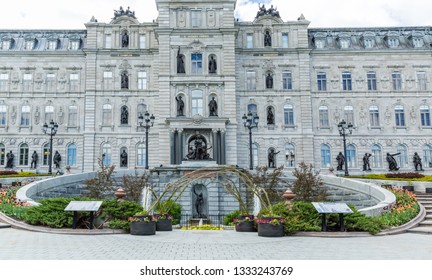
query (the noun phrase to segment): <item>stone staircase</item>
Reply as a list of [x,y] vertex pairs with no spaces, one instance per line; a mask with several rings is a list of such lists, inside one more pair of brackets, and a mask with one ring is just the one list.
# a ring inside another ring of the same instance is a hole
[[426,215],[424,221],[420,222],[418,226],[408,230],[409,233],[411,233],[432,234],[432,193],[416,193],[417,199],[420,204],[424,207],[426,211]]

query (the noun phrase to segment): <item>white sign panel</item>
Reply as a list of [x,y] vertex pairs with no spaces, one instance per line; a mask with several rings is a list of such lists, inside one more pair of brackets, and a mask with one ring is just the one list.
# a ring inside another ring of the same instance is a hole
[[342,203],[324,202],[311,202],[319,213],[353,213],[353,212],[348,206],[346,203]]
[[98,211],[102,203],[102,201],[71,201],[67,206],[65,209],[65,211]]

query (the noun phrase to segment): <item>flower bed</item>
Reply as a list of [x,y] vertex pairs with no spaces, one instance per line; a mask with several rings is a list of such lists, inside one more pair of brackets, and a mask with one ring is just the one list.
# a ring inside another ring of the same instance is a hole
[[2,212],[9,216],[16,217],[14,218],[22,219],[23,214],[24,215],[28,205],[28,203],[24,202],[21,201],[16,198],[16,193],[18,189],[17,187],[5,187],[0,189],[0,212]]
[[414,193],[398,188],[392,188],[387,189],[396,195],[396,205],[392,206],[391,211],[382,215],[380,219],[384,226],[389,227],[393,227],[402,225],[408,222],[419,214],[420,208],[417,202],[416,196]]

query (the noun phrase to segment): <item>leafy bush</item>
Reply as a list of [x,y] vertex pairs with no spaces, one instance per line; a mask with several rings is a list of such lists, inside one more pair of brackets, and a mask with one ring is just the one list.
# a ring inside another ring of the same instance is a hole
[[104,200],[101,207],[100,211],[101,211],[100,217],[106,220],[126,220],[130,217],[134,215],[134,214],[143,210],[143,207],[139,204],[135,202],[127,201],[121,201],[113,199],[114,200]]
[[98,163],[101,169],[97,173],[96,178],[88,179],[86,180],[86,184],[85,188],[88,192],[87,197],[98,199],[102,199],[108,194],[114,194],[113,178],[112,178],[115,167],[114,165],[106,166],[103,163],[101,159],[98,159]]
[[41,225],[55,228],[72,227],[73,217],[73,212],[64,210],[71,200],[78,200],[75,198],[50,198],[40,201],[40,206],[29,207],[25,214],[23,218],[25,222],[34,225]]
[[232,212],[225,215],[223,223],[225,225],[234,225],[234,224],[233,220],[241,215],[241,211],[240,210],[236,210]]
[[129,231],[130,229],[130,222],[126,220],[113,219],[108,222],[108,227],[114,229],[123,229]]
[[388,178],[401,178],[406,179],[421,178],[425,177],[424,175],[416,172],[401,172],[399,173],[389,173],[385,174],[385,177]]
[[18,172],[14,170],[0,170],[0,176],[5,175],[13,175],[18,174]]
[[308,165],[304,162],[300,162],[299,167],[294,170],[293,174],[296,178],[292,186],[292,190],[296,195],[294,200],[299,201],[311,202],[314,201],[324,201],[326,198],[326,190],[323,182],[319,175],[319,172],[314,172],[312,165]]
[[150,174],[146,172],[142,173],[144,174],[139,175],[137,170],[135,170],[135,174],[133,175],[126,175],[122,176],[123,184],[122,188],[125,190],[127,199],[136,202],[138,201],[145,186],[150,184]]

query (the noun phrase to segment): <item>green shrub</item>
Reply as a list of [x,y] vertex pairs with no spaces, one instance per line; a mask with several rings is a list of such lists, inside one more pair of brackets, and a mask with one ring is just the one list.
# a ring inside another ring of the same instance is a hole
[[129,231],[130,229],[130,222],[126,220],[113,219],[108,222],[108,227],[114,229],[123,229]]
[[223,223],[225,225],[231,225],[235,224],[233,222],[234,219],[239,217],[241,215],[241,211],[240,210],[236,210],[232,212],[225,215]]
[[164,201],[163,204],[164,204],[163,207],[165,209],[169,209],[168,212],[169,213],[160,213],[158,205],[156,205],[155,211],[158,212],[161,214],[167,214],[171,216],[173,216],[172,224],[174,224],[175,225],[180,223],[182,206],[178,203],[175,202],[171,200],[167,201]]
[[113,199],[114,200],[104,200],[101,207],[100,211],[101,211],[100,217],[106,220],[126,220],[133,215],[138,212],[143,211],[143,207],[139,204],[135,202],[129,201],[121,201]]

